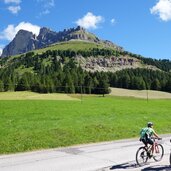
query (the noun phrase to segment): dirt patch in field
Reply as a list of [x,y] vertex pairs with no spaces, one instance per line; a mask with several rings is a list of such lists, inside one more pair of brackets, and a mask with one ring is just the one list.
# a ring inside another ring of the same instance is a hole
[[57,93],[46,94],[42,94],[31,92],[24,91],[20,92],[1,92],[0,95],[0,100],[80,100],[77,98],[71,97],[70,95]]
[[131,97],[149,99],[171,99],[171,93],[162,92],[160,91],[144,90],[132,90],[117,88],[111,88],[111,91],[110,95],[117,96]]

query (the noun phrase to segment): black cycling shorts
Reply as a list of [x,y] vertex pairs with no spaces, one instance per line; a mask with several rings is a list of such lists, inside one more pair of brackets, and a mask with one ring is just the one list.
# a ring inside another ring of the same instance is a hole
[[147,144],[153,145],[154,143],[154,141],[152,139],[148,138],[144,138],[143,140],[142,138],[142,142],[146,145],[144,146],[147,146]]
[[154,143],[154,141],[147,135],[149,134],[145,134],[145,136],[142,140],[142,141],[145,145],[146,147],[147,145],[148,144],[153,145]]

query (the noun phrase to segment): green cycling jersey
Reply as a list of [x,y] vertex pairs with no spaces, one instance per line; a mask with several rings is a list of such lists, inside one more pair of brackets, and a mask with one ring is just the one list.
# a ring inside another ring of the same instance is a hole
[[146,128],[142,128],[142,130],[140,132],[140,137],[141,139],[145,138],[146,134],[148,137],[154,136],[153,135],[155,132],[153,128],[147,127]]

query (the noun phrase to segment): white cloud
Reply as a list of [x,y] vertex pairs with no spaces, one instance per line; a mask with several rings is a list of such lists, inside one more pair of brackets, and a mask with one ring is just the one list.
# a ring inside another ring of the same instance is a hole
[[19,6],[9,6],[8,9],[11,13],[16,14],[21,10],[21,7]]
[[103,18],[102,16],[95,16],[93,13],[89,12],[82,18],[77,20],[76,23],[78,25],[87,29],[92,29],[90,28],[95,29],[99,27],[97,25],[105,20]]
[[113,25],[117,22],[116,21],[113,17],[110,22],[111,22],[112,26]]
[[3,48],[2,50],[0,47],[0,56],[1,56]]
[[8,27],[1,32],[0,35],[0,39],[7,40],[11,41],[15,36],[18,31],[22,29],[25,30],[30,31],[37,35],[39,34],[40,28],[39,26],[31,24],[31,23],[26,22],[23,22],[19,23],[15,28],[15,26],[11,24],[12,25],[8,25]]
[[1,56],[3,49],[5,46],[5,45],[0,44],[0,56]]
[[38,3],[42,3],[41,4],[45,9],[50,8],[55,6],[55,4],[54,0],[37,0]]
[[0,57],[1,55],[3,50],[0,46]]
[[11,3],[20,4],[21,2],[21,0],[4,0],[4,1],[6,4]]
[[[20,5],[19,5],[21,2],[21,0],[4,0],[4,3],[8,4],[12,4],[10,7],[9,5],[7,9],[13,14],[17,14],[21,9]],[[15,6],[14,7],[14,5],[15,5]]]
[[171,20],[171,0],[159,0],[155,6],[150,9],[151,14],[158,14],[161,20],[166,21],[167,21]]
[[50,9],[54,7],[55,5],[55,1],[53,0],[38,0],[36,1],[42,5],[40,5],[42,12],[40,12],[40,16],[43,15],[49,14],[50,13]]
[[44,0],[45,2],[44,7],[47,8],[45,9],[50,8],[55,6],[54,0]]
[[41,14],[45,15],[50,13],[50,10],[46,9],[46,10],[41,12]]

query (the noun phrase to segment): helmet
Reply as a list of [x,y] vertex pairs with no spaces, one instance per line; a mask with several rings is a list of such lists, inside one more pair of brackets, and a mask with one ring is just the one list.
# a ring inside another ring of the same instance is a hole
[[147,125],[149,127],[153,126],[153,123],[152,122],[148,122]]

